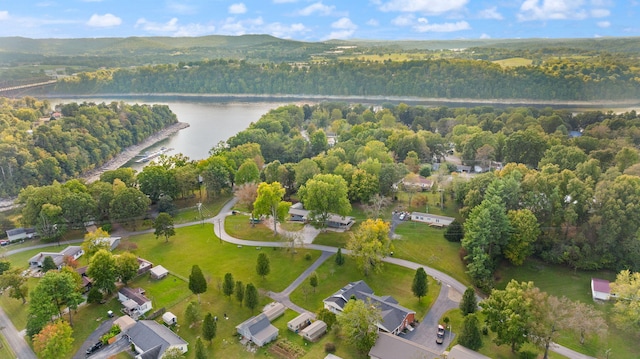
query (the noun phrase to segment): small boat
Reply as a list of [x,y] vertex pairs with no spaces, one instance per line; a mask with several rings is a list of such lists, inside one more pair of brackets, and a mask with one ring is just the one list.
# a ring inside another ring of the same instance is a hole
[[147,153],[141,158],[135,161],[137,163],[145,163],[159,156],[172,150],[173,150],[173,148],[169,148],[163,147],[162,148],[158,150],[151,153]]

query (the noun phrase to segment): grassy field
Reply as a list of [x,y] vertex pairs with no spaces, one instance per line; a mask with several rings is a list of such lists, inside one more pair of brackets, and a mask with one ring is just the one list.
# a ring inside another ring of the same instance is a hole
[[515,58],[511,58],[493,61],[493,63],[499,64],[500,66],[505,67],[510,67],[527,66],[532,64],[534,62],[530,59],[528,59],[520,57],[513,57]]
[[260,223],[253,225],[250,224],[250,216],[246,215],[238,214],[232,216],[228,216],[225,221],[225,230],[230,236],[241,239],[259,241],[275,241],[273,242],[283,241],[285,238],[279,234],[274,236],[273,229],[269,227],[264,223]]
[[11,349],[8,344],[3,334],[0,334],[0,358],[12,359],[16,358],[16,356]]
[[196,197],[184,200],[177,200],[179,209],[177,213],[174,217],[174,222],[175,224],[192,222],[200,220],[204,218],[211,218],[218,214],[220,210],[232,197],[231,195],[223,195],[212,200],[202,202],[200,210],[198,208],[199,197]]

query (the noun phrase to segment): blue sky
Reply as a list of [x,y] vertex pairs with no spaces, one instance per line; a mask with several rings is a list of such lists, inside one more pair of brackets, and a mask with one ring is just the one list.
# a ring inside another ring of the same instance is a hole
[[0,0],[0,36],[21,36],[35,38],[117,37],[140,36],[194,36],[213,35],[270,34],[278,37],[306,41],[321,41],[329,39],[437,40],[442,39],[514,38],[588,38],[608,36],[640,36],[640,0],[500,0],[496,1],[474,0],[241,0],[235,1],[213,0],[39,0]]

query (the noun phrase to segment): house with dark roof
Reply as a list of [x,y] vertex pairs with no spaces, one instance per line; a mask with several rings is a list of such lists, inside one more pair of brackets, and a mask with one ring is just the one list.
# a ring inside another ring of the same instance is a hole
[[415,323],[415,311],[409,309],[402,306],[391,296],[375,296],[373,291],[363,280],[355,282],[351,282],[331,296],[323,300],[324,307],[337,315],[341,314],[346,304],[352,297],[358,300],[367,301],[376,306],[380,311],[382,318],[380,322],[376,324],[380,330],[393,334],[398,335],[411,324]]
[[491,358],[458,344],[451,348],[447,356],[448,359],[489,359]]
[[16,229],[11,229],[6,231],[7,237],[7,239],[11,242],[19,241],[20,240],[33,238],[35,235],[35,228],[14,228]]
[[135,359],[160,359],[166,351],[172,348],[178,348],[182,353],[186,353],[188,349],[188,343],[183,339],[168,328],[154,321],[148,320],[141,320],[129,328],[126,335],[133,346],[137,354]]
[[262,346],[276,339],[280,330],[270,323],[269,319],[265,313],[260,314],[251,318],[235,327],[238,333],[258,346]]
[[63,250],[59,252],[41,252],[35,255],[29,259],[29,266],[34,269],[41,268],[44,263],[44,259],[48,256],[52,258],[54,262],[58,269],[62,268],[64,264],[64,258],[69,257],[76,260],[84,254],[83,249],[79,246],[68,246]]
[[84,293],[87,293],[91,288],[93,283],[92,282],[91,278],[89,278],[86,272],[87,272],[88,266],[85,266],[77,268],[74,270],[81,276],[82,284],[82,289]]
[[152,309],[152,301],[145,296],[145,292],[142,288],[138,288],[134,289],[128,287],[124,287],[119,290],[118,295],[119,300],[123,306],[123,312],[128,315],[135,319],[139,318],[139,317]]
[[[326,223],[327,227],[332,228],[348,230],[355,222],[355,217],[336,215],[338,214],[329,213]],[[304,209],[302,203],[298,202],[289,207],[289,220],[297,222],[308,222],[312,219],[309,216],[311,211]]]
[[369,354],[370,359],[393,359],[400,358],[423,359],[440,358],[440,354],[422,345],[388,333],[380,332],[374,346],[370,349]]

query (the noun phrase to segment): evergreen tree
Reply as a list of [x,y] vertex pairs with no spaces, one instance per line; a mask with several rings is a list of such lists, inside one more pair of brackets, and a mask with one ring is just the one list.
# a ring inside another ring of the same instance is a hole
[[189,288],[193,293],[198,295],[198,301],[200,301],[200,294],[206,292],[207,288],[207,284],[203,274],[198,265],[193,265],[191,273],[189,277]]
[[251,309],[251,313],[256,308],[259,303],[259,297],[258,292],[255,286],[251,283],[248,283],[245,289],[244,303],[247,308]]
[[475,313],[477,308],[477,302],[475,292],[473,288],[469,287],[465,291],[463,295],[462,300],[459,307],[462,315],[465,316]]
[[198,359],[207,359],[208,357],[206,351],[206,350],[202,341],[201,338],[197,338],[195,346],[195,358]]
[[447,227],[444,232],[444,236],[447,241],[454,242],[460,242],[464,236],[464,229],[462,224],[456,219],[448,226]]
[[235,288],[235,294],[236,298],[240,304],[242,304],[244,297],[245,289],[244,285],[242,281],[236,281]]
[[426,295],[428,290],[428,282],[427,275],[423,267],[419,267],[416,271],[413,281],[412,286],[412,291],[415,296],[419,298],[419,302],[422,297]]
[[222,288],[224,295],[228,296],[230,299],[230,297],[234,292],[235,283],[234,280],[233,275],[230,273],[226,273],[224,277],[223,285]]
[[49,270],[53,270],[58,269],[54,262],[53,258],[50,256],[46,256],[43,261],[42,272],[45,273],[49,271]]
[[87,295],[87,302],[90,303],[98,303],[103,299],[103,295],[97,287],[91,287]]
[[213,316],[211,313],[207,313],[207,314],[204,319],[202,330],[202,336],[203,338],[211,343],[211,342],[216,335],[217,325],[216,321],[215,321]]
[[336,254],[335,262],[338,266],[342,266],[344,264],[344,260],[345,261],[341,251],[341,248],[339,248]]
[[258,257],[257,260],[256,270],[257,274],[263,277],[263,280],[270,272],[270,264],[269,259],[265,253],[261,252]]
[[464,322],[463,329],[458,339],[458,343],[470,349],[475,350],[479,349],[482,345],[482,338],[479,326],[479,322],[475,314],[470,314],[465,317]]

